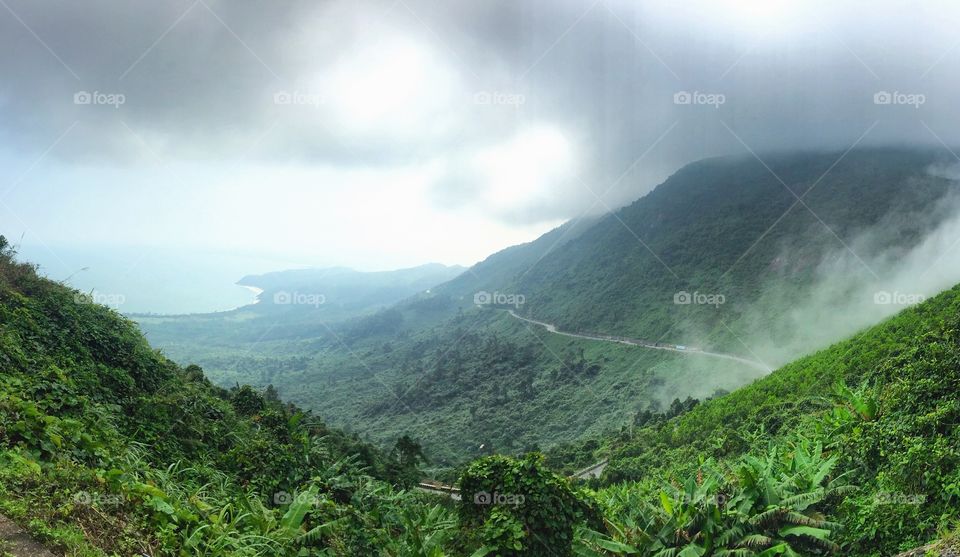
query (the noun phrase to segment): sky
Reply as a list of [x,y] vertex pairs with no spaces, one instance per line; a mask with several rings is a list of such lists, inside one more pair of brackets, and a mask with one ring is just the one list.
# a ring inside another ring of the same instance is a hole
[[369,271],[433,262],[469,265],[504,247],[529,240],[571,218],[608,211],[637,199],[684,164],[708,156],[797,149],[842,151],[859,144],[957,145],[960,4],[948,0],[920,2],[787,0],[669,1],[581,0],[385,1],[167,0],[0,0],[0,231],[42,255],[52,274],[61,278],[81,264],[57,252],[209,253],[274,261],[278,267],[342,265]]

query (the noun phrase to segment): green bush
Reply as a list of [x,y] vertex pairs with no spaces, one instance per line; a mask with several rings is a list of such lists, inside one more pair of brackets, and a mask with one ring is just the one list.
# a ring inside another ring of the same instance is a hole
[[519,459],[498,455],[483,458],[473,462],[462,475],[459,482],[462,498],[458,508],[459,523],[467,547],[473,549],[488,548],[500,556],[562,556],[571,554],[575,525],[586,523],[596,526],[602,521],[590,494],[573,488],[569,479],[563,478],[547,470],[540,453],[531,453]]

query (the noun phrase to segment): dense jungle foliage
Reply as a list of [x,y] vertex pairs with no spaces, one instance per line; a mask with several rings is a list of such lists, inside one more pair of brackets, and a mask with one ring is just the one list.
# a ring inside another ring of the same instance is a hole
[[[548,460],[538,453],[482,456],[459,471],[460,501],[411,489],[425,460],[419,443],[405,435],[388,454],[328,427],[314,417],[280,401],[272,389],[260,392],[244,385],[227,390],[211,385],[197,366],[181,368],[151,349],[132,323],[80,293],[39,277],[32,266],[17,262],[2,239],[0,262],[0,508],[55,550],[70,555],[376,555],[459,556],[648,555],[652,556],[887,555],[941,538],[931,555],[951,544],[960,506],[960,398],[960,288],[953,289],[835,346],[798,361],[745,388],[703,402],[678,400],[660,411],[645,410],[617,437],[559,449]],[[547,465],[605,456],[612,458],[603,478],[585,484],[553,472]]]

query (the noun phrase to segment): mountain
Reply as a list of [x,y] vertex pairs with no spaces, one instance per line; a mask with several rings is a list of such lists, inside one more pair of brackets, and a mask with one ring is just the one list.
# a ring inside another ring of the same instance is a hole
[[[361,272],[346,268],[304,269],[292,270],[243,277],[237,284],[255,287],[263,290],[260,300],[263,305],[252,309],[267,312],[273,310],[323,310],[328,313],[356,314],[390,305],[438,284],[446,282],[465,271],[463,267],[437,264],[427,264],[421,266],[393,271],[375,272]],[[316,295],[318,304],[298,303],[298,297],[309,298]]]
[[[463,272],[463,267],[427,264],[413,268],[378,272],[363,272],[345,268],[300,269],[245,276],[236,284],[256,289],[259,293],[257,302],[227,312],[166,316],[133,314],[152,342],[163,347],[174,357],[201,358],[203,348],[279,338],[304,338],[326,334],[331,324],[373,313],[455,277]],[[182,350],[180,345],[189,345],[192,349]]]
[[212,385],[197,366],[180,367],[151,348],[132,322],[106,307],[90,302],[90,296],[39,276],[32,265],[17,262],[6,240],[0,235],[0,513],[12,517],[61,554],[93,556],[120,555],[317,555],[333,546],[343,555],[367,554],[371,547],[386,548],[401,538],[403,526],[397,516],[362,526],[350,522],[356,501],[390,501],[390,505],[416,498],[401,489],[418,481],[416,443],[406,438],[390,455],[327,426],[313,415],[280,401],[272,390],[262,393],[245,386],[227,390]]
[[[741,482],[750,482],[740,466],[776,467],[780,458],[791,465],[783,474],[795,482],[805,481],[799,469],[818,459],[823,466],[823,477],[846,487],[816,508],[836,524],[826,527],[844,555],[893,555],[922,545],[955,527],[960,500],[960,397],[960,285],[827,348],[794,361],[750,385],[697,406],[670,421],[641,416],[642,422],[626,426],[619,435],[603,440],[603,448],[581,447],[588,460],[609,456],[610,462],[598,484],[601,499],[609,496],[610,520],[617,525],[643,524],[643,501],[655,501],[663,485],[681,485],[690,478],[709,478],[715,463],[730,463],[729,473]],[[619,539],[627,543],[643,543],[641,533],[624,528]]]
[[[420,438],[438,473],[493,449],[509,451],[548,447],[617,430],[638,411],[665,411],[674,399],[704,399],[749,383],[774,367],[842,338],[960,280],[960,269],[940,255],[957,235],[955,183],[940,170],[952,160],[947,152],[890,148],[824,153],[797,153],[709,159],[687,165],[643,198],[606,216],[570,222],[531,243],[501,251],[449,281],[369,315],[306,327],[298,323],[231,324],[244,335],[170,346],[146,323],[149,336],[179,360],[199,362],[217,382],[275,386],[281,394],[337,424],[382,442],[408,431]],[[679,351],[657,350],[596,338],[618,336],[682,347]],[[581,337],[560,335],[509,314],[506,310]]]
[[[564,327],[606,331],[646,338],[660,338],[671,330],[704,338],[722,328],[720,321],[734,322],[771,289],[798,295],[812,283],[826,256],[848,261],[846,272],[870,278],[877,253],[908,249],[951,215],[955,205],[942,206],[956,187],[954,182],[930,172],[947,154],[930,151],[867,149],[845,153],[807,153],[766,156],[762,162],[751,156],[709,159],[687,165],[643,198],[609,216],[522,275],[499,286],[505,290],[524,294],[526,302],[521,311]],[[673,298],[679,291],[724,296],[719,308],[694,303],[679,308]],[[685,321],[685,331],[676,331],[678,316]],[[871,246],[862,244],[867,235],[876,236]]]
[[[844,555],[870,557],[912,550],[911,554],[951,556],[960,544],[956,526],[960,478],[960,285],[831,346],[789,364],[746,387],[704,402],[684,401],[664,413],[640,412],[618,434],[567,448],[549,460],[609,459],[603,475],[589,489],[548,469],[541,454],[484,456],[462,467],[455,478],[461,500],[405,489],[418,479],[419,443],[402,436],[389,454],[326,426],[307,412],[246,386],[228,390],[212,386],[198,366],[180,367],[152,349],[130,321],[82,293],[38,276],[34,267],[18,262],[0,235],[0,510],[57,553],[98,557],[133,554],[234,556],[475,555],[706,555]],[[503,344],[485,345],[493,360],[513,357],[521,367],[528,355],[497,354]]]

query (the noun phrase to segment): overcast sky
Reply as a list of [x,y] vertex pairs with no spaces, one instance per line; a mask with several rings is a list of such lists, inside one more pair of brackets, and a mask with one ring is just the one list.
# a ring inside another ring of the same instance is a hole
[[306,264],[382,269],[435,261],[468,265],[501,248],[533,238],[565,220],[618,207],[639,197],[683,164],[706,156],[787,149],[845,149],[854,144],[958,144],[960,4],[950,0],[921,2],[774,0],[625,1],[621,0],[401,0],[336,2],[259,0],[0,0],[0,233],[48,246],[155,246],[276,256]]

